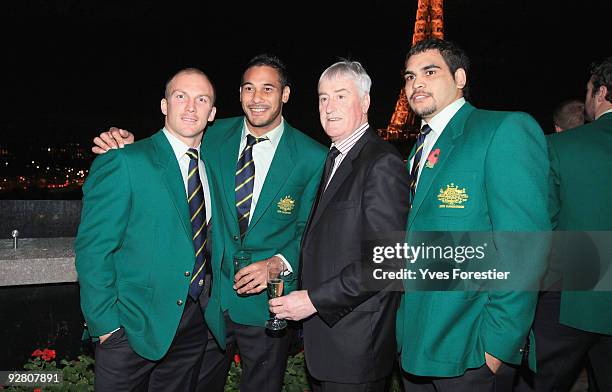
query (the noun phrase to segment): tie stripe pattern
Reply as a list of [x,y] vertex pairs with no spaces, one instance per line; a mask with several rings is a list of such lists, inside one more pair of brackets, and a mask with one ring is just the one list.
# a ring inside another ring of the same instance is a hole
[[207,246],[206,207],[202,185],[199,173],[199,167],[198,150],[191,148],[186,153],[190,158],[188,172],[187,186],[188,190],[188,201],[193,235],[192,239],[193,241],[196,259],[189,287],[189,294],[193,300],[197,300],[204,287],[205,265],[208,257]]
[[412,167],[410,174],[410,200],[412,204],[415,196],[416,190],[416,186],[418,181],[418,177],[423,147],[426,136],[430,133],[432,129],[428,124],[424,124],[421,129],[417,137],[416,146]]
[[268,139],[267,137],[257,138],[247,133],[247,143],[240,156],[237,164],[235,180],[235,190],[236,206],[241,238],[244,236],[248,227],[249,218],[253,193],[254,180],[255,176],[255,165],[253,159],[252,151],[255,144]]

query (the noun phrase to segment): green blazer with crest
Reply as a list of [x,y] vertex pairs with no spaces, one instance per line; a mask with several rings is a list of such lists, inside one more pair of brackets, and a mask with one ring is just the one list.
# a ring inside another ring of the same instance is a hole
[[[269,312],[267,292],[242,297],[238,296],[233,288],[233,255],[241,250],[250,251],[253,263],[281,253],[291,265],[294,272],[285,278],[284,295],[298,288],[299,250],[304,229],[317,191],[327,150],[320,144],[285,122],[284,130],[268,172],[246,234],[241,242],[235,203],[235,175],[244,118],[240,116],[216,121],[204,134],[202,157],[206,164],[208,177],[214,192],[213,231],[222,235],[222,256],[212,260],[213,283],[211,296],[205,314],[207,325],[221,347],[225,349],[225,324],[223,313],[226,309],[231,319],[237,323],[253,326],[263,326],[270,316]],[[213,243],[214,249],[218,243]]]
[[[534,288],[543,274],[549,244],[539,240],[539,235],[530,243],[528,232],[547,232],[550,228],[547,207],[548,156],[544,134],[534,119],[525,113],[484,111],[465,103],[446,126],[432,150],[439,149],[439,158],[435,164],[423,168],[407,223],[407,243],[420,246],[421,233],[432,232],[447,236],[453,232],[474,233],[488,243],[487,253],[501,265],[512,266],[514,272],[526,269],[525,279],[531,279]],[[508,363],[519,364],[534,315],[538,291],[489,290],[437,291],[416,290],[405,280],[405,290],[397,317],[397,332],[402,368],[411,374],[434,377],[452,377],[461,375],[469,368],[477,368],[485,364],[485,351]],[[451,200],[455,208],[447,208],[444,191],[451,187],[463,192],[463,198]],[[535,358],[532,348],[529,356],[533,365]]]
[[127,146],[98,156],[93,163],[83,189],[83,210],[75,244],[76,266],[80,286],[81,306],[87,325],[89,335],[96,337],[124,326],[131,349],[149,360],[158,360],[166,353],[176,333],[187,296],[190,278],[184,273],[193,271],[195,255],[186,193],[179,166],[171,146],[163,132],[159,131],[152,136]]
[[[577,128],[549,136],[548,140],[551,166],[550,197],[550,207],[554,230],[572,232],[588,231],[593,232],[612,232],[612,186],[610,182],[612,171],[612,113],[607,113],[590,123]],[[612,334],[612,296],[609,280],[607,286],[595,291],[564,291],[561,296],[560,323],[589,332]],[[589,260],[588,251],[595,243],[583,242],[576,236],[567,242],[570,247],[580,244],[579,249],[566,249],[556,252],[565,258],[574,258],[567,261],[568,272],[576,271],[580,274],[592,273],[601,274],[610,270],[610,240],[608,235],[603,246],[598,246],[598,256],[594,259]],[[596,265],[586,265],[587,261],[595,261]]]

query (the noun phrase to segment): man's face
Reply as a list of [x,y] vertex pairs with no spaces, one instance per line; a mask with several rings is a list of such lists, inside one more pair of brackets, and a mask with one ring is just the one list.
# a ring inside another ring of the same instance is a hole
[[165,121],[165,126],[168,131],[189,146],[195,147],[200,143],[203,132],[208,122],[214,120],[216,109],[213,104],[214,95],[213,88],[209,80],[204,76],[200,74],[191,72],[184,72],[177,75],[172,79],[167,88],[168,96],[162,99],[161,104],[161,111],[166,116]]
[[597,108],[597,102],[596,98],[593,94],[593,84],[590,79],[587,84],[587,90],[585,100],[585,118],[587,121],[591,121],[595,120]]
[[282,89],[280,78],[278,72],[274,68],[267,66],[255,66],[248,69],[243,76],[243,82],[240,88],[240,99],[243,111],[244,111],[249,129],[255,135],[260,136],[277,127],[281,123],[282,109],[283,104],[289,100],[290,89],[287,85]]
[[368,94],[360,97],[358,88],[355,82],[351,77],[345,76],[335,76],[337,77],[328,78],[321,80],[318,86],[320,121],[324,130],[334,143],[340,142],[352,134],[356,129],[367,121],[367,113],[370,102],[370,98]]
[[465,71],[460,68],[453,75],[438,50],[427,50],[427,51],[413,55],[407,59],[404,75],[405,79],[405,92],[410,106],[416,114],[425,120],[429,120],[454,101],[463,96],[462,89],[466,83]]

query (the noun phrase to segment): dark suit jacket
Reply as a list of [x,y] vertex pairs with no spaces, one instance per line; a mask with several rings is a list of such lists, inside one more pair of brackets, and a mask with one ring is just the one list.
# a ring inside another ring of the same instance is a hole
[[[610,255],[609,235],[603,234],[612,230],[612,186],[609,181],[612,170],[612,113],[607,113],[589,124],[548,137],[551,166],[550,187],[550,207],[554,231],[568,232],[560,246],[555,248],[555,254],[565,262],[565,278],[582,279],[595,273],[595,281],[608,281],[597,290],[589,291],[564,291],[561,298],[560,323],[586,331],[608,334],[612,334],[612,295],[609,291],[609,280],[603,278],[610,275]],[[582,236],[577,236],[582,231],[595,233]],[[591,240],[581,241],[582,237],[586,239],[592,236]],[[597,231],[602,234],[593,236]]]
[[318,313],[304,322],[304,343],[307,365],[312,376],[320,380],[347,383],[361,383],[383,378],[391,372],[395,354],[394,322],[399,293],[392,291],[371,291],[366,288],[362,279],[362,267],[371,267],[372,260],[362,257],[362,242],[371,234],[404,230],[409,209],[409,178],[401,157],[391,145],[384,141],[370,127],[353,147],[337,169],[319,203],[312,211],[302,246],[302,288],[308,290],[309,296]]

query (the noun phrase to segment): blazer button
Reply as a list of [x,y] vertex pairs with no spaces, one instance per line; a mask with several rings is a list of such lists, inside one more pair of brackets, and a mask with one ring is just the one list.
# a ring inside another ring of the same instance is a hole
[[234,241],[238,241],[239,240],[239,236],[238,235],[234,235],[233,238]]
[[524,348],[520,348],[519,351],[521,353],[525,352],[524,351]]
[[180,300],[176,300],[178,301],[176,302],[178,306],[182,306],[183,302],[183,300],[179,299]]
[[189,272],[191,271],[185,271],[184,274],[185,277],[189,277],[191,273]]

